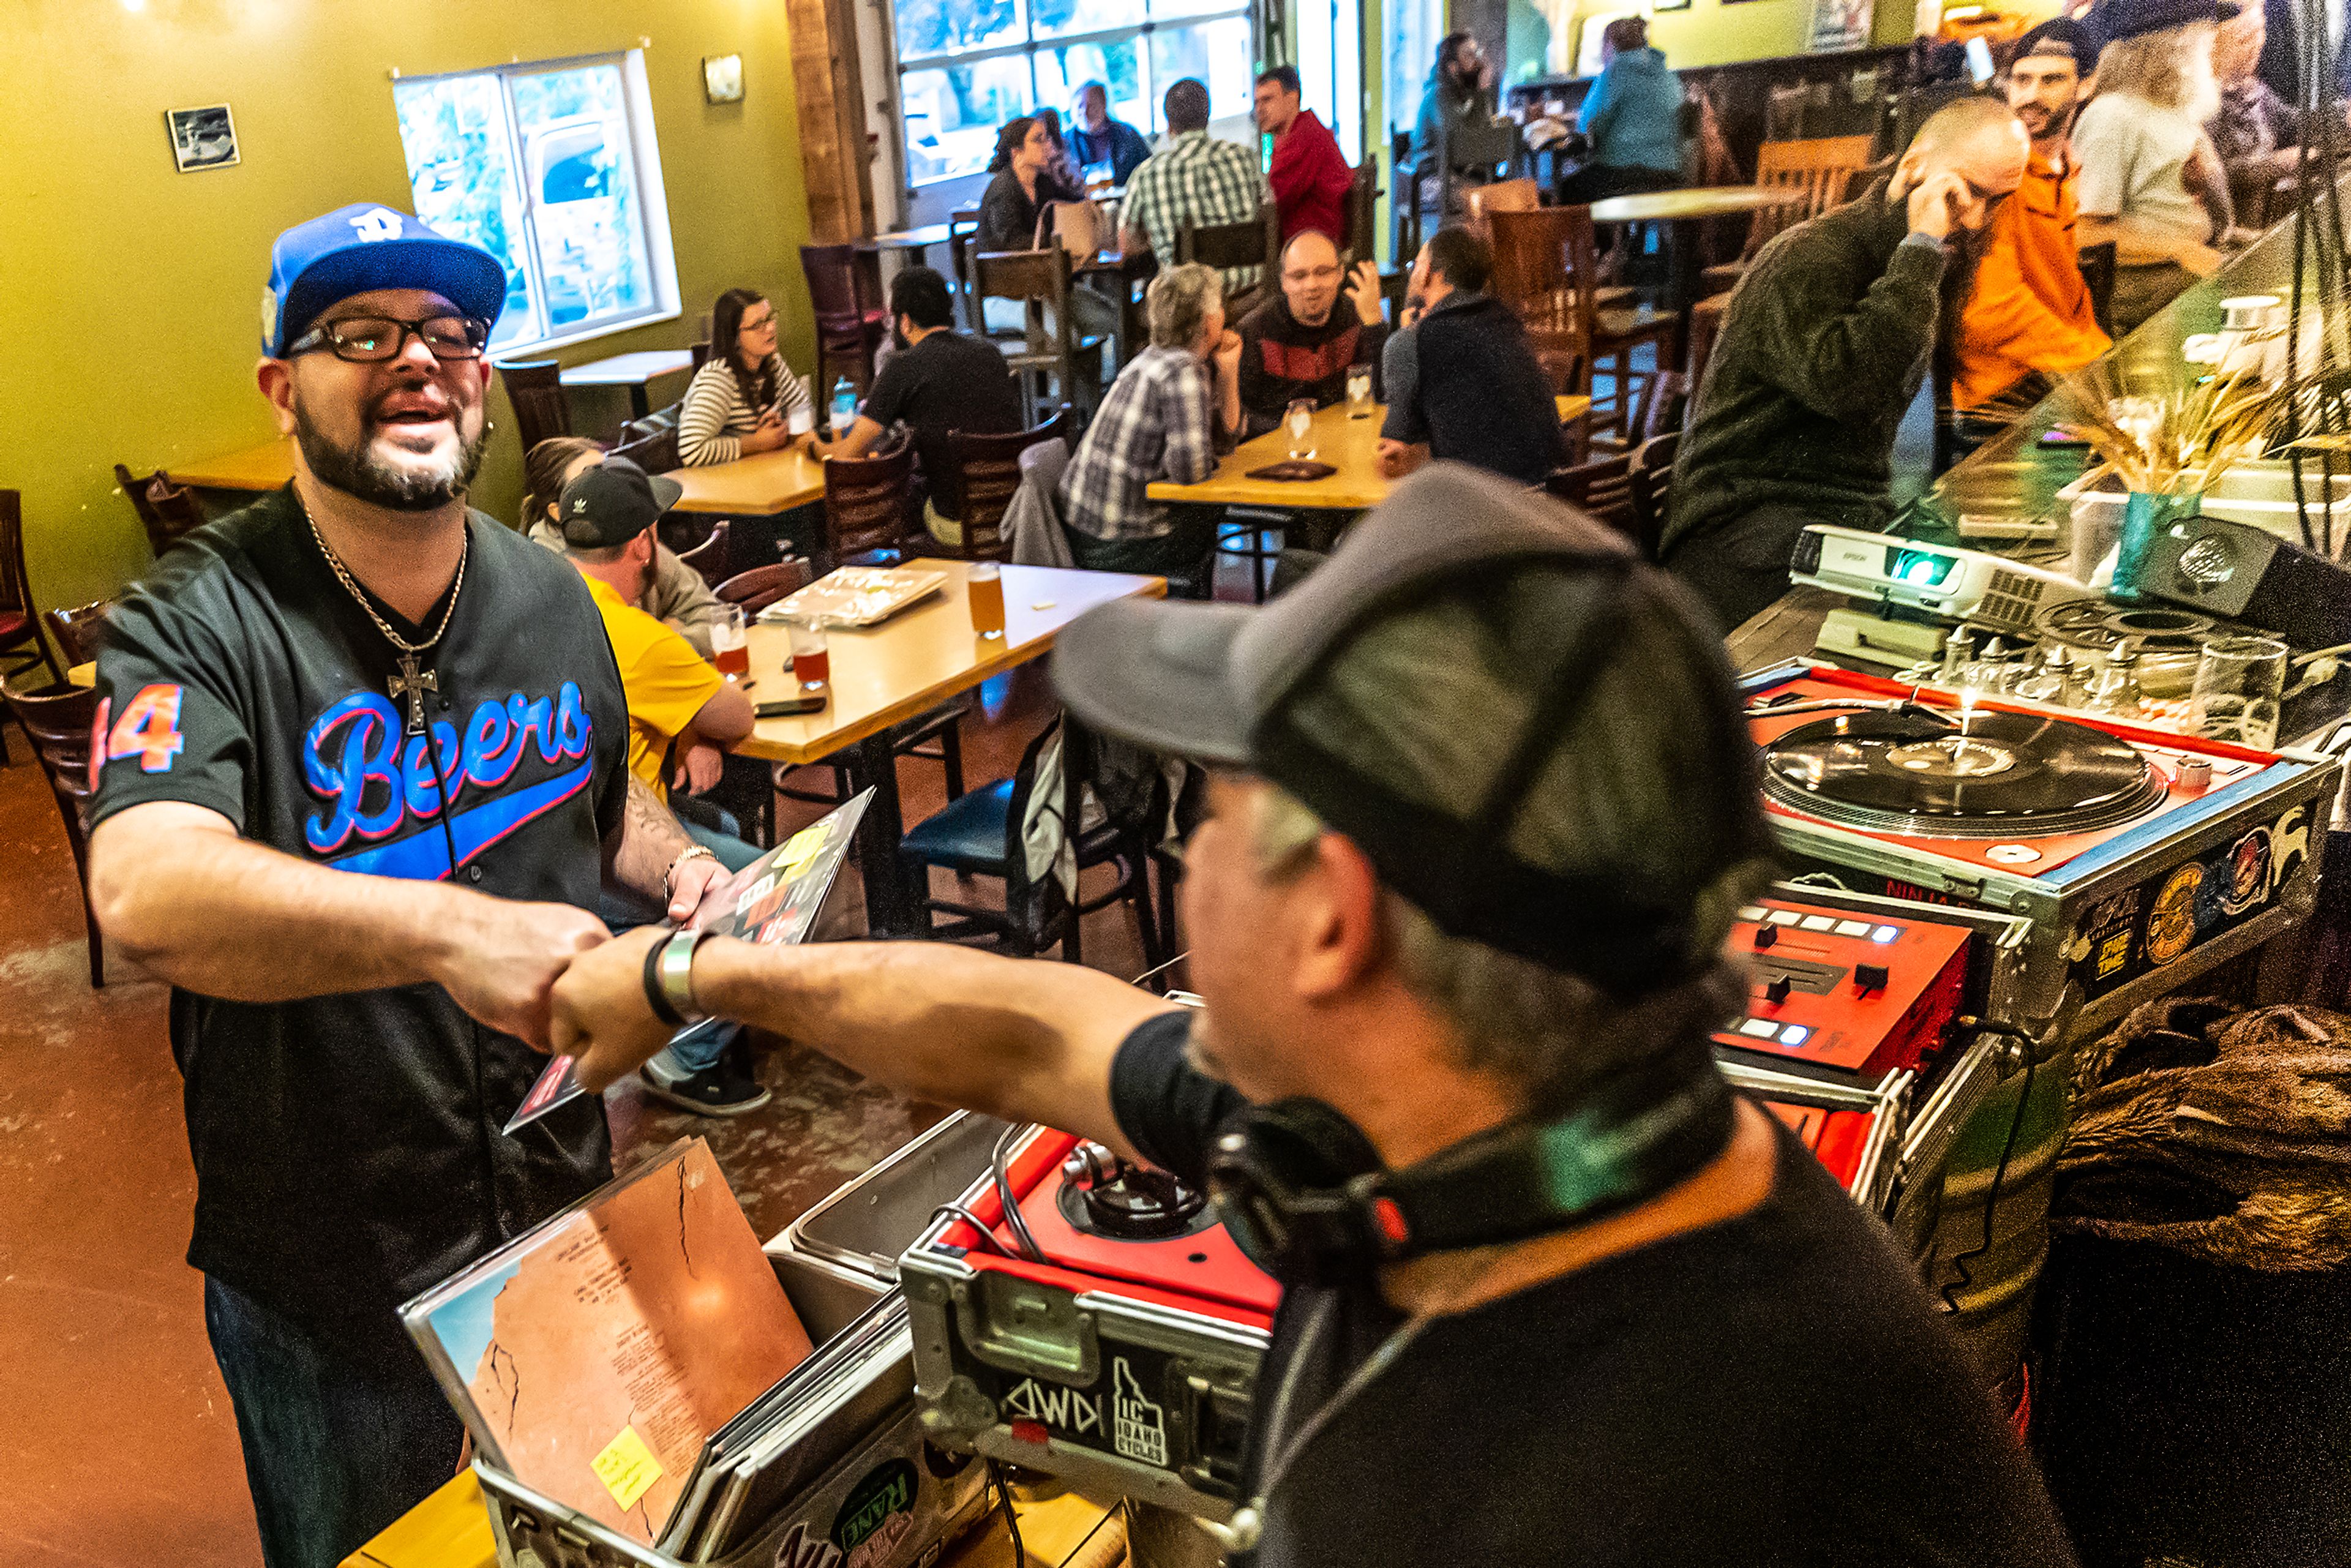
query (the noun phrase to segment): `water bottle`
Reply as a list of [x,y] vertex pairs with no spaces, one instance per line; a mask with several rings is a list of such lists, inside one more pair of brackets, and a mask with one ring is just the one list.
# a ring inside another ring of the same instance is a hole
[[830,398],[830,426],[831,439],[839,440],[845,436],[857,417],[858,399],[855,386],[847,376],[843,375],[836,377]]

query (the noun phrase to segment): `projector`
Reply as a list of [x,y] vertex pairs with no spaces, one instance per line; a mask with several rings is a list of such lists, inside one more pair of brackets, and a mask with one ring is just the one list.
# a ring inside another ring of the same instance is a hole
[[1808,525],[1799,538],[1791,563],[1791,580],[1846,595],[1916,609],[1936,616],[2022,634],[2032,634],[2037,611],[2064,601],[2101,597],[2093,591],[2060,574],[1986,553],[1823,524]]

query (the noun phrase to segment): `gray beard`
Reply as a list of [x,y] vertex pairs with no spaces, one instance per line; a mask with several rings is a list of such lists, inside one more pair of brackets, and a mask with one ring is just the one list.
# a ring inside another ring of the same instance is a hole
[[465,492],[481,465],[488,439],[487,421],[472,440],[463,440],[454,461],[436,471],[405,472],[391,468],[372,456],[372,442],[379,427],[371,422],[364,425],[357,446],[340,447],[315,426],[298,400],[294,408],[297,439],[310,473],[322,483],[374,506],[393,511],[420,512],[438,509]]

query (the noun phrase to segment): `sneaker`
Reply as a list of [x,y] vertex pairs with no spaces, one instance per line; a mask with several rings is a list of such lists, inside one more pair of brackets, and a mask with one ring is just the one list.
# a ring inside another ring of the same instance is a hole
[[696,1073],[673,1076],[662,1072],[650,1062],[639,1071],[645,1091],[654,1099],[689,1112],[707,1116],[730,1117],[744,1114],[768,1103],[771,1097],[770,1090],[752,1080],[734,1073],[724,1062]]

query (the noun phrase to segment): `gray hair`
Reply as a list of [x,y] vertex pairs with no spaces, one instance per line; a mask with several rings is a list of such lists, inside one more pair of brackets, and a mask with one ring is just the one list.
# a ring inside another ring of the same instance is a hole
[[1203,264],[1188,263],[1165,270],[1148,286],[1145,301],[1152,346],[1188,349],[1199,335],[1209,311],[1221,306],[1223,298],[1219,274]]
[[[1683,896],[1699,950],[1717,953],[1765,868],[1752,862],[1694,877],[1692,866],[1716,866],[1706,823],[1693,823],[1676,780],[1724,764],[1702,754],[1702,673],[1659,617],[1629,616],[1614,657],[1592,677],[1595,688],[1541,768],[1507,838],[1510,852],[1528,863],[1559,871],[1600,871]],[[1518,1087],[1530,1105],[1559,1104],[1606,1073],[1710,1031],[1743,1006],[1747,983],[1742,967],[1721,959],[1685,983],[1629,998],[1614,997],[1588,980],[1446,931],[1400,893],[1382,887],[1380,919],[1400,980],[1455,1026],[1468,1070],[1492,1071]],[[1508,648],[1486,628],[1534,607],[1510,603],[1516,585],[1505,585],[1479,605],[1452,598],[1391,618],[1358,637],[1290,714],[1320,750],[1349,757],[1384,788],[1420,800],[1476,799],[1502,760],[1493,733],[1516,733],[1541,696],[1507,667]],[[1303,802],[1270,785],[1262,796],[1251,839],[1260,873],[1277,882],[1301,870],[1325,824]]]

